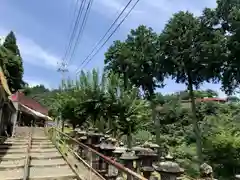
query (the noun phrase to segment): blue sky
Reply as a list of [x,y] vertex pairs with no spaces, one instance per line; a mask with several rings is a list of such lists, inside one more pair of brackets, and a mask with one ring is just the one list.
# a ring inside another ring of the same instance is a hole
[[[15,32],[24,62],[24,78],[30,85],[43,84],[51,88],[58,87],[61,77],[57,70],[57,62],[60,61],[64,54],[70,30],[70,26],[72,21],[74,8],[76,5],[77,0],[37,0],[39,1],[25,0],[18,1],[14,0],[0,0],[0,36],[5,36],[11,29]],[[127,35],[130,29],[135,28],[141,24],[151,26],[155,31],[160,32],[172,14],[181,10],[188,10],[197,15],[201,14],[201,10],[206,7],[216,7],[216,0],[203,0],[199,1],[183,0],[141,0],[129,17],[100,52],[84,69],[87,70],[94,68],[101,70],[103,67],[104,53],[114,40],[119,39],[123,40]],[[70,71],[68,75],[74,76],[75,70],[92,49],[96,42],[101,38],[128,0],[94,0],[87,24],[82,38],[78,46],[70,67]],[[170,80],[166,80],[166,88],[158,90],[164,93],[170,93],[186,89],[185,85],[177,84]],[[221,97],[225,95],[220,91],[220,85],[204,84],[201,89],[211,88],[219,92]]]

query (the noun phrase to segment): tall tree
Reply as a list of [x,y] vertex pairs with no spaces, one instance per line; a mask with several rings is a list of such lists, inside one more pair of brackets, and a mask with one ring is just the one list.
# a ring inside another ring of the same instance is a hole
[[130,57],[130,53],[128,48],[125,42],[117,41],[115,41],[105,54],[105,59],[104,61],[105,65],[105,69],[106,71],[110,71],[117,74],[122,78],[123,78],[125,91],[127,88],[128,90],[129,82],[129,77],[132,72],[132,63]]
[[214,24],[220,27],[225,34],[225,37],[227,41],[227,56],[223,69],[223,76],[222,83],[224,91],[228,94],[232,94],[235,90],[239,88],[240,82],[240,73],[239,75],[240,67],[239,59],[240,57],[240,1],[234,0],[218,0],[217,3],[217,7],[215,10],[211,10],[215,13],[211,16],[218,21]]
[[159,52],[159,45],[158,36],[152,29],[142,25],[136,29],[131,31],[126,41],[127,46],[129,50],[129,58],[131,59],[132,65],[130,71],[134,71],[130,75],[129,80],[137,87],[141,87],[143,90],[147,99],[150,100],[153,98],[154,92],[157,87],[163,87],[164,76],[163,72],[160,72],[158,68],[159,63],[158,58],[159,56],[155,55]]
[[5,68],[6,76],[10,90],[13,92],[17,91],[19,89],[23,88],[24,84],[25,84],[22,78],[23,78],[23,70],[24,72],[22,60],[19,49],[17,45],[16,38],[13,32],[11,31],[6,37],[4,42],[2,46],[4,46],[1,48],[4,48],[6,61],[5,62]]
[[132,85],[143,90],[146,99],[151,101],[152,115],[152,119],[156,124],[156,131],[157,141],[160,145],[159,134],[159,126],[157,122],[155,122],[155,103],[154,105],[155,96],[154,92],[157,87],[162,87],[165,75],[160,67],[160,63],[159,58],[163,56],[157,56],[160,49],[159,46],[158,35],[152,29],[142,25],[136,29],[131,31],[127,38],[124,42],[116,41],[109,49],[105,56],[106,69],[110,69],[114,72],[119,74],[123,74],[124,82],[129,81],[131,85]]
[[163,63],[168,72],[177,83],[183,83],[187,85],[191,102],[193,126],[193,130],[196,136],[197,152],[200,163],[203,161],[202,154],[202,149],[201,136],[197,119],[196,114],[196,107],[194,93],[194,87],[198,88],[203,82],[213,80],[217,80],[219,75],[220,75],[221,59],[218,59],[221,57],[222,45],[223,39],[219,31],[209,27],[206,24],[205,19],[201,19],[194,17],[192,13],[186,12],[181,11],[173,16],[166,25],[160,37],[162,44],[161,48],[163,53],[165,57],[165,61]]
[[[142,88],[144,92],[146,99],[151,101],[152,115],[152,120],[155,124],[156,129],[155,130],[156,136],[156,140],[159,145],[161,144],[160,139],[160,123],[156,117],[155,106],[156,108],[155,99],[155,94],[154,92],[156,88],[163,87],[163,83],[165,76],[164,72],[159,60],[163,56],[158,56],[160,50],[160,46],[158,36],[152,29],[142,25],[136,29],[131,31],[127,38],[126,43],[129,50],[129,58],[133,60],[131,60],[132,66],[130,70],[133,73],[130,73],[129,79],[134,86]],[[160,154],[160,150],[159,148],[159,156]]]

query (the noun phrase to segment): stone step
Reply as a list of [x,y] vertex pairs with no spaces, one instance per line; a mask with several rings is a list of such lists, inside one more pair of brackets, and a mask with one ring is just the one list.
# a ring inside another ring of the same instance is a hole
[[30,153],[31,159],[53,159],[60,158],[63,156],[58,152],[49,152],[47,153]]
[[32,137],[32,140],[36,141],[49,140],[49,138],[47,137]]
[[27,142],[28,140],[29,139],[25,139],[21,138],[20,139],[14,138],[9,138],[4,141],[20,142]]
[[11,153],[9,154],[20,153],[26,153],[26,148],[13,148],[9,147],[11,148],[1,149],[0,150],[0,154]]
[[9,148],[14,149],[26,149],[27,147],[27,145],[18,145],[14,144],[16,145],[8,144],[1,144],[0,147],[0,149],[11,149]]
[[32,145],[51,145],[53,143],[49,141],[43,141],[41,142],[32,142]]
[[30,147],[34,149],[39,148],[45,149],[46,148],[54,148],[56,147],[52,144],[47,144],[49,145],[45,144],[46,145],[42,144],[44,145],[38,145],[34,144]]
[[50,152],[57,152],[59,151],[55,148],[32,148],[30,151],[30,152],[35,153],[44,153],[47,152],[45,153]]
[[49,139],[32,139],[33,142],[42,142],[47,141],[51,142],[51,140]]
[[62,159],[64,158],[60,158],[58,159],[43,159],[45,160],[37,159],[32,159],[30,162],[30,166],[45,166],[43,167],[52,166],[58,166],[67,165],[67,163]]
[[20,169],[4,169],[0,170],[0,179],[3,180],[22,180],[24,175],[24,171],[23,168],[18,168]]
[[34,136],[33,134],[32,139],[33,140],[39,141],[44,140],[49,140],[49,138],[45,136]]
[[0,170],[2,169],[6,169],[19,168],[24,167],[25,163],[25,159],[21,159],[19,160],[11,160],[1,161],[0,164]]
[[26,145],[29,143],[27,141],[23,142],[25,141],[19,141],[21,142],[15,141],[6,141],[2,144],[18,145]]
[[76,178],[76,176],[71,169],[67,166],[61,166],[57,167],[30,167],[29,175],[29,179],[32,180],[67,180]]
[[18,160],[25,159],[26,158],[26,154],[24,153],[20,153],[22,154],[5,154],[5,155],[1,157],[1,160],[5,161],[8,160]]

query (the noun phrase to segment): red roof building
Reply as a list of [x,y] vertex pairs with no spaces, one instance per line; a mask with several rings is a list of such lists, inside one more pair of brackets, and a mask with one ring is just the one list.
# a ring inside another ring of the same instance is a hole
[[44,107],[39,103],[35,100],[31,98],[24,95],[24,93],[17,91],[15,94],[11,95],[11,99],[13,102],[17,102],[24,105],[24,106],[28,106],[27,107],[32,109],[45,115],[48,115],[48,109]]
[[227,99],[219,98],[203,98],[201,99],[196,99],[197,102],[208,102],[212,101],[216,102],[220,102],[224,103],[227,102]]

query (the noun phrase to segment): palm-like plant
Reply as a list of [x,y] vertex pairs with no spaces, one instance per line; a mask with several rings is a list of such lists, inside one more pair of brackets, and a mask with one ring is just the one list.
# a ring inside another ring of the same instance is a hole
[[135,88],[134,88],[130,91],[124,91],[120,92],[118,100],[117,100],[119,112],[118,117],[119,117],[118,122],[118,127],[122,135],[127,135],[128,148],[132,148],[132,134],[134,133],[143,127],[148,121],[149,123],[151,111],[150,110],[150,105],[148,101],[144,100],[139,97],[139,89]]
[[91,72],[86,73],[82,71],[79,78],[79,82],[76,84],[79,84],[81,91],[81,97],[79,100],[75,109],[75,111],[78,115],[82,115],[84,114],[86,115],[86,119],[90,119],[92,122],[94,126],[96,122],[102,116],[104,111],[103,109],[106,99],[105,93],[103,88],[104,86],[104,78],[103,76],[101,80],[98,73],[96,70],[94,70]]
[[101,132],[105,132],[107,126],[110,133],[111,131],[115,138],[116,134],[127,135],[128,139],[128,147],[131,148],[132,140],[132,134],[145,125],[150,118],[150,109],[148,101],[141,99],[138,87],[128,91],[124,90],[123,83],[115,74],[103,74],[101,77],[96,70],[94,70],[86,73],[82,71],[78,80],[74,83],[70,81],[65,82],[63,90],[58,95],[55,105],[57,108],[57,112],[61,112],[63,118],[69,120],[73,126],[80,125],[87,121],[90,126],[98,127]]

